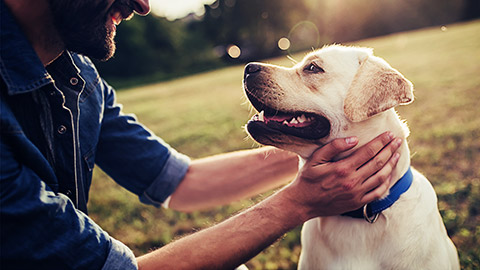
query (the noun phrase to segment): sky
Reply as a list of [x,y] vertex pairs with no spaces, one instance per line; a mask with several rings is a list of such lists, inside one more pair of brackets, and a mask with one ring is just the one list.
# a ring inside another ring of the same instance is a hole
[[153,12],[161,16],[167,17],[167,19],[172,20],[183,17],[193,12],[199,15],[203,14],[204,11],[203,6],[205,4],[211,4],[216,0],[151,0],[150,2]]

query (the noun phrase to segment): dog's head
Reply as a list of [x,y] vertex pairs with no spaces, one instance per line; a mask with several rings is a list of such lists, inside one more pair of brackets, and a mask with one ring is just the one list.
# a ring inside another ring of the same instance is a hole
[[354,127],[362,124],[398,105],[410,103],[413,99],[413,88],[411,83],[403,76],[382,59],[373,55],[370,49],[335,45],[327,47],[309,54],[301,62],[290,68],[258,63],[250,63],[245,67],[244,80],[243,84],[247,98],[258,112],[247,124],[247,130],[251,137],[261,144],[274,146],[295,152],[303,157],[307,157],[317,148],[336,138],[354,135],[349,133]]

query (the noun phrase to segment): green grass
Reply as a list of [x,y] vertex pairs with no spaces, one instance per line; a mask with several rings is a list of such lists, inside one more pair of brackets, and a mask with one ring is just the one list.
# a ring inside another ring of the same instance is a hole
[[[409,140],[413,165],[428,177],[438,194],[440,210],[449,234],[458,248],[463,269],[480,269],[480,64],[480,21],[450,25],[445,31],[438,27],[354,42],[353,45],[373,47],[376,55],[384,58],[414,83],[416,100],[413,104],[398,109],[401,116],[407,120],[411,130]],[[228,151],[258,147],[245,134],[242,127],[251,114],[243,96],[241,83],[243,71],[242,65],[162,83],[121,91],[118,95],[119,102],[124,104],[125,111],[135,113],[142,122],[178,150],[195,158]],[[136,197],[117,186],[100,170],[95,170],[89,206],[91,217],[110,234],[128,245],[138,255],[162,246],[176,238],[219,222],[260,200],[263,196],[206,211],[187,214],[141,205]],[[300,251],[299,227],[247,263],[250,269],[295,269]],[[268,62],[290,66],[291,61],[283,57]],[[300,61],[304,54],[299,54],[292,57]]]

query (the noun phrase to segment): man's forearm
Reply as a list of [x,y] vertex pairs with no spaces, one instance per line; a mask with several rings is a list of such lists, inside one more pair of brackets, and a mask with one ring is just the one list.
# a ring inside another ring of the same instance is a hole
[[279,186],[294,178],[298,167],[298,159],[295,154],[269,147],[259,148],[260,149],[241,151],[224,154],[193,161],[185,178],[172,196],[170,203],[170,208],[182,211],[193,211],[230,203],[233,201],[253,196]]
[[398,154],[393,155],[401,144],[401,140],[392,141],[394,136],[386,132],[359,149],[351,156],[343,160],[335,162],[327,162],[342,152],[347,151],[355,146],[359,140],[349,138],[335,140],[315,152],[311,159],[307,160],[293,182],[266,200],[240,214],[225,221],[213,227],[179,240],[145,256],[138,258],[139,269],[226,269],[233,268],[249,259],[273,242],[286,232],[307,220],[314,217],[321,216],[336,215],[359,208],[372,201],[380,198],[387,191],[392,170],[398,161]]
[[288,231],[305,221],[305,215],[295,207],[294,200],[290,200],[288,193],[281,190],[276,195],[269,198],[255,206],[215,226],[183,238],[147,255],[138,258],[139,269],[143,270],[150,269],[232,269],[245,262],[270,245]]

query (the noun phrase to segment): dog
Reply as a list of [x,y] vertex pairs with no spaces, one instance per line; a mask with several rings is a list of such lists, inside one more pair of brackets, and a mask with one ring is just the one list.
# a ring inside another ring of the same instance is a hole
[[[361,209],[338,216],[315,218],[304,223],[301,236],[302,248],[298,269],[456,269],[460,268],[456,248],[448,236],[437,206],[437,199],[434,189],[426,178],[416,170],[410,167],[410,154],[406,139],[410,132],[405,122],[401,121],[394,107],[413,102],[413,84],[382,59],[373,55],[373,49],[332,45],[310,53],[299,63],[290,68],[260,63],[248,63],[245,68],[243,84],[245,95],[258,112],[246,125],[247,132],[257,142],[264,145],[271,145],[297,153],[302,164],[320,147],[337,138],[356,136],[359,140],[358,145],[338,158],[345,157],[383,132],[390,131],[396,136],[404,139],[399,149],[400,158],[393,172],[390,190],[379,200],[365,206]],[[393,205],[384,203],[393,200]]]

